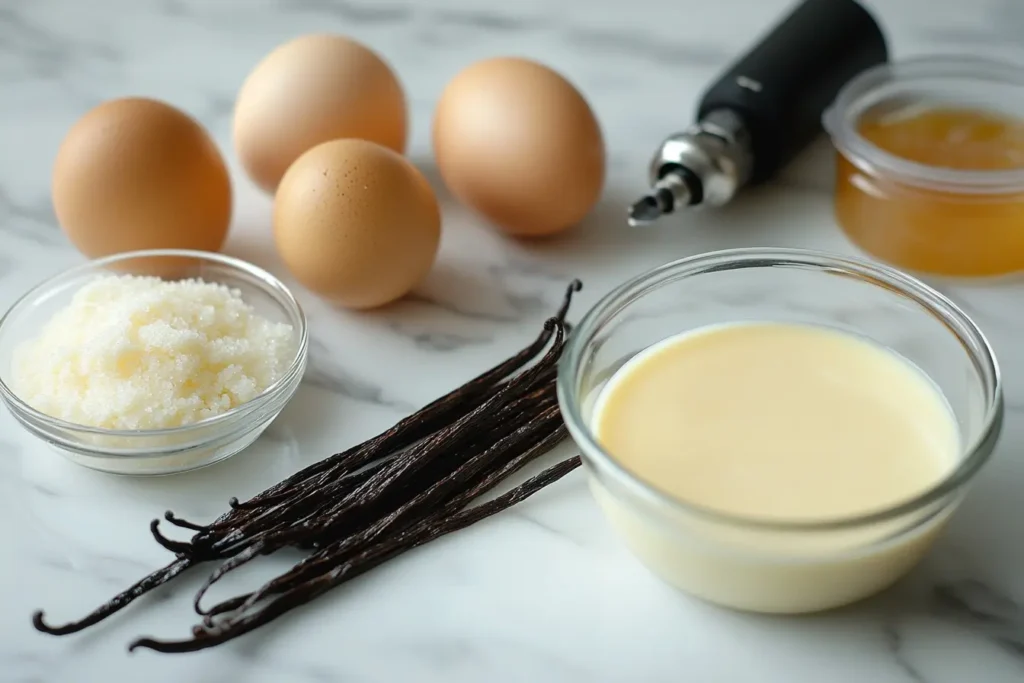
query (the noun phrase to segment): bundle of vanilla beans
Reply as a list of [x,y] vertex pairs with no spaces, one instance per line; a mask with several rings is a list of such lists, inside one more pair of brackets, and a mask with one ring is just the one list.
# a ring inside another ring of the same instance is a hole
[[[196,532],[188,542],[167,539],[155,519],[150,526],[155,540],[176,555],[170,564],[150,574],[79,621],[57,626],[47,624],[41,611],[32,616],[37,630],[61,636],[79,631],[106,619],[143,595],[201,563],[219,562],[194,598],[194,606],[201,619],[189,638],[177,640],[138,639],[129,646],[171,653],[206,649],[241,636],[397,555],[508,508],[573,470],[581,463],[578,456],[563,461],[504,493],[480,503],[477,499],[568,436],[555,397],[556,366],[567,336],[566,315],[573,295],[582,285],[573,281],[556,316],[547,320],[539,337],[527,348],[368,441],[314,464],[245,502],[230,500],[230,510],[208,525],[195,524],[166,513],[168,523]],[[308,551],[304,559],[254,591],[206,607],[203,594],[225,575],[253,560],[288,547]]]

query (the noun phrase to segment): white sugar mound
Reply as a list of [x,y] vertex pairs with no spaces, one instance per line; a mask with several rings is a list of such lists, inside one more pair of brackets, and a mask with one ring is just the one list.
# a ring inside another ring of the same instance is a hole
[[239,291],[197,279],[169,281],[154,277],[111,275],[89,282],[45,325],[38,336],[19,345],[12,358],[12,389],[21,399],[42,413],[79,425],[120,430],[144,430],[177,427],[219,415],[259,396],[285,374],[295,355],[296,341],[292,326],[263,318],[243,300]]

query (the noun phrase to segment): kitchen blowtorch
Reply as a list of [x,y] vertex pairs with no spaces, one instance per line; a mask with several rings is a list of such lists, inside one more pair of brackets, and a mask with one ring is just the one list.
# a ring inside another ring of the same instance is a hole
[[629,225],[646,225],[683,207],[720,206],[730,201],[741,188],[766,181],[804,149],[821,131],[821,117],[844,84],[859,73],[888,59],[888,51],[882,29],[868,11],[855,0],[803,0],[748,52],[735,62],[703,95],[697,109],[696,124],[663,140],[650,165],[650,192],[629,207]]

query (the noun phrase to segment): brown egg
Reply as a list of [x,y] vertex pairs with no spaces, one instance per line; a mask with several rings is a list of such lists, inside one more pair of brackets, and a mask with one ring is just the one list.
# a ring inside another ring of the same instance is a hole
[[435,261],[440,239],[440,209],[428,182],[412,164],[396,152],[370,141],[348,139],[325,142],[307,151],[287,170],[276,191],[273,223],[275,242],[283,262],[300,283],[319,295],[349,308],[363,309],[384,305],[405,295],[425,277]]
[[433,145],[437,166],[448,188],[457,198],[511,234],[523,236],[550,235],[575,225],[589,212],[601,195],[605,174],[605,154],[601,129],[586,100],[566,79],[545,66],[520,58],[495,58],[475,63],[458,74],[446,87],[437,106],[433,122]]
[[357,42],[337,35],[316,34],[299,37],[280,46],[263,59],[247,77],[237,98],[234,116],[234,144],[243,167],[254,182],[268,192],[273,192],[288,167],[305,151],[325,141],[342,138],[367,139],[404,154],[406,142],[406,103],[403,90],[395,74],[379,55]]
[[150,99],[133,98],[108,101],[92,109],[70,129],[58,152],[52,176],[52,198],[57,219],[73,244],[86,256],[96,257],[140,249],[171,248],[219,251],[225,240],[231,220],[232,196],[229,175],[221,155],[204,129],[192,118],[170,105]]

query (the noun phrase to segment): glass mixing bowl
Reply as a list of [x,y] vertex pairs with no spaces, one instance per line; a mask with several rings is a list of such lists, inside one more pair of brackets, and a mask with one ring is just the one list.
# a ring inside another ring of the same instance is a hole
[[[773,613],[811,612],[841,605],[866,597],[896,581],[923,556],[961,500],[967,486],[991,454],[999,436],[1003,414],[1000,374],[993,352],[979,328],[946,297],[917,280],[888,267],[846,257],[793,249],[740,249],[702,255],[670,263],[626,282],[599,301],[574,330],[558,368],[559,401],[569,430],[582,451],[591,490],[610,523],[644,564],[669,583],[706,600],[739,609]],[[937,486],[897,506],[869,515],[808,521],[766,520],[723,514],[671,496],[636,476],[599,445],[590,426],[596,399],[607,380],[634,355],[665,338],[700,327],[743,321],[774,321],[825,326],[857,335],[889,348],[921,369],[945,396],[956,419],[962,441],[959,465]]]
[[[62,273],[36,286],[18,300],[0,320],[0,397],[16,420],[28,431],[77,464],[106,472],[139,475],[167,474],[199,468],[226,459],[250,445],[277,416],[297,390],[306,367],[308,344],[305,315],[293,295],[277,278],[252,264],[220,254],[180,250],[153,250],[126,253],[95,260]],[[38,334],[45,323],[60,309],[68,305],[74,293],[94,277],[112,274],[158,275],[167,279],[197,278],[235,288],[257,313],[272,321],[290,323],[297,336],[296,352],[286,373],[259,396],[220,415],[181,427],[147,430],[111,430],[72,424],[39,412],[20,399],[11,387],[12,354],[17,346]]]

